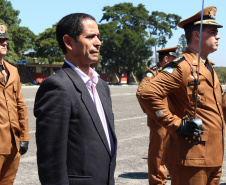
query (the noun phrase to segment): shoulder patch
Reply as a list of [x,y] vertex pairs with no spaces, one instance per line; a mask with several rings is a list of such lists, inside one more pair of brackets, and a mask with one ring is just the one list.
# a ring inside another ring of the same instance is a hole
[[177,67],[169,66],[165,68],[162,70],[171,74],[173,73],[173,72],[176,68]]
[[153,75],[153,73],[149,72],[145,75],[148,77],[152,77]]
[[184,60],[185,60],[185,57],[183,56],[181,56],[176,58],[173,60],[169,62],[172,63],[173,63],[177,65]]

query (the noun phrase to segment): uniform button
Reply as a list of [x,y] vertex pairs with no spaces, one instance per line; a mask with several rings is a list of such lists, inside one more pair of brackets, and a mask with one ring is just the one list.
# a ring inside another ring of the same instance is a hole
[[12,110],[9,109],[8,111],[10,112]]
[[219,103],[216,104],[219,105]]
[[224,117],[222,116],[221,116],[222,118]]
[[6,101],[8,101],[8,98],[6,98]]

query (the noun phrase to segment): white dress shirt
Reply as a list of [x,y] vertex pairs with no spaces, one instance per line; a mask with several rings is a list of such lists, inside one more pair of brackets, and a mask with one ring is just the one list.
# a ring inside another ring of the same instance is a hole
[[91,97],[96,107],[103,127],[105,132],[108,143],[111,153],[112,155],[114,152],[114,145],[110,129],[108,124],[106,118],[102,104],[100,98],[96,89],[96,86],[98,82],[99,78],[99,74],[91,68],[89,68],[89,76],[88,76],[82,71],[78,68],[69,62],[70,61],[65,60],[68,65],[69,65],[77,72],[84,82],[85,83]]

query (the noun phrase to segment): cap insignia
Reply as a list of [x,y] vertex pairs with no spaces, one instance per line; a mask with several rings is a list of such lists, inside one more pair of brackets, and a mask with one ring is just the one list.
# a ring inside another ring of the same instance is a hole
[[209,14],[210,18],[215,19],[216,17],[217,8],[215,7],[213,8],[209,11]]
[[0,34],[5,34],[6,31],[4,25],[0,25]]

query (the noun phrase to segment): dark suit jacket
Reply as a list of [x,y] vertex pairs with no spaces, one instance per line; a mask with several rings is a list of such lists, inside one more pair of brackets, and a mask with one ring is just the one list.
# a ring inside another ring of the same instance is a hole
[[[116,163],[116,153],[111,156],[106,136],[101,122],[95,106],[85,84],[79,75],[66,62],[60,71],[46,79],[41,85],[36,95],[34,110],[34,114],[36,118],[36,131],[37,157],[39,178],[42,184],[67,185],[114,185],[114,174]],[[114,116],[112,110],[112,106],[109,87],[103,80],[99,79],[96,88],[100,97],[106,117],[109,123],[116,149],[117,142],[114,130]]]

